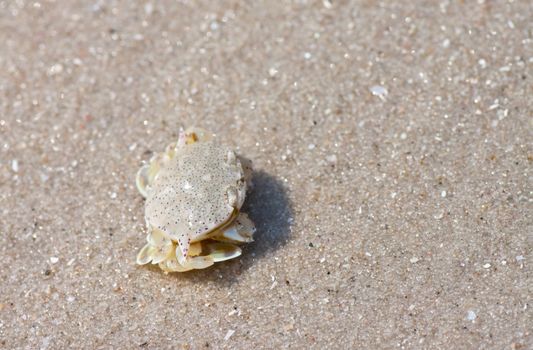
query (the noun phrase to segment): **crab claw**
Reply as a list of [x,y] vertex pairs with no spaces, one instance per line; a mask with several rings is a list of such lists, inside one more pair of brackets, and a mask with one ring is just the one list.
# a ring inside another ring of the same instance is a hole
[[152,185],[161,167],[161,164],[169,158],[165,153],[162,154],[155,154],[150,160],[148,164],[146,164],[140,168],[136,175],[136,186],[141,195],[146,198],[148,190]]
[[211,258],[215,262],[219,262],[229,260],[237,257],[242,254],[242,250],[237,246],[229,243],[217,242],[207,242],[205,245],[205,250],[206,256]]
[[197,269],[203,269],[208,267],[214,264],[215,262],[213,258],[209,256],[183,256],[182,252],[179,246],[175,250],[177,260],[184,268]]
[[165,260],[169,255],[172,250],[172,244],[168,245],[159,247],[155,247],[152,254],[152,264],[157,264]]
[[181,265],[177,260],[176,257],[171,258],[173,259],[168,259],[160,263],[159,262],[159,266],[163,271],[168,272],[184,272],[192,270],[194,268],[186,268]]
[[154,246],[150,244],[146,244],[139,252],[137,256],[136,261],[138,265],[143,265],[147,264],[151,262],[153,264],[157,264],[167,259],[172,251],[173,245],[172,243],[162,246]]
[[159,263],[159,266],[163,271],[168,272],[185,272],[193,269],[192,267],[188,268],[185,267],[179,263],[175,254],[175,250],[172,250],[172,251],[169,257],[165,260]]
[[171,240],[161,231],[154,228],[146,237],[148,243],[141,249],[137,256],[136,262],[140,265],[143,265],[148,263],[157,264],[167,259],[173,250],[173,244]]

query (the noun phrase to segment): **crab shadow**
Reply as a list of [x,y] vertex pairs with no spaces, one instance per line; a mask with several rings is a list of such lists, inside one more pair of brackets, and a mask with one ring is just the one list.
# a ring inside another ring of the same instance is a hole
[[248,194],[241,211],[247,213],[256,226],[256,231],[254,235],[254,242],[242,246],[243,252],[242,256],[236,259],[217,264],[205,270],[196,270],[180,274],[173,274],[191,280],[191,282],[215,282],[229,286],[238,281],[241,274],[261,259],[285,245],[290,237],[290,228],[293,215],[293,210],[285,188],[281,181],[264,171],[253,171],[253,185]]

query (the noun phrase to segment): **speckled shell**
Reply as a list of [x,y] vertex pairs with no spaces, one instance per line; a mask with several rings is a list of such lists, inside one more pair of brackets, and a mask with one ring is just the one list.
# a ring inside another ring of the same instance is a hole
[[191,242],[200,241],[208,233],[232,219],[235,210],[239,210],[244,200],[245,189],[244,173],[240,162],[232,150],[212,142],[199,142],[176,149],[174,157],[164,162],[147,196],[145,215],[148,224],[163,231],[177,242],[185,256]]

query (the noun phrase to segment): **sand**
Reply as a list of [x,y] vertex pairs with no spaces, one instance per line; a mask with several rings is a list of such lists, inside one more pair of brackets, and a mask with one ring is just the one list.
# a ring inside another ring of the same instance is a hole
[[[529,1],[298,1],[201,1],[152,2],[0,1],[0,257],[0,349],[327,349],[529,349],[533,348],[531,294],[533,118],[533,3]],[[176,138],[179,127],[193,125],[214,131],[220,140],[255,162],[255,186],[244,207],[258,226],[255,242],[245,247],[242,258],[196,272],[165,275],[157,268],[135,266],[135,256],[145,238],[144,201],[135,189],[135,172],[154,153]]]

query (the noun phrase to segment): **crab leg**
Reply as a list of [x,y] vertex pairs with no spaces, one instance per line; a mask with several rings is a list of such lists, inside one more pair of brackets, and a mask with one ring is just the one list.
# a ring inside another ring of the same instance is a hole
[[235,243],[245,243],[253,241],[253,234],[256,230],[254,224],[249,218],[247,214],[243,213],[239,213],[235,220],[231,225],[226,228],[221,232],[215,235],[210,237],[211,239],[222,242]]
[[136,184],[137,188],[143,197],[147,198],[147,191],[154,181],[161,167],[161,163],[165,161],[169,156],[165,153],[157,153],[150,159],[149,163],[141,167],[137,173],[136,178]]
[[240,155],[237,156],[240,162],[243,169],[244,175],[244,179],[248,188],[252,188],[253,187],[252,176],[253,174],[252,161],[249,159]]
[[137,173],[136,178],[136,186],[141,195],[145,198],[147,197],[147,187],[148,187],[152,184],[154,175],[152,170],[151,169],[151,164],[145,164],[147,165],[142,166]]

